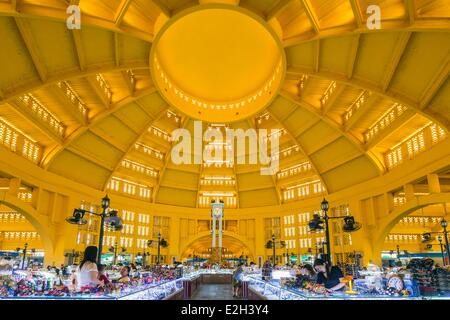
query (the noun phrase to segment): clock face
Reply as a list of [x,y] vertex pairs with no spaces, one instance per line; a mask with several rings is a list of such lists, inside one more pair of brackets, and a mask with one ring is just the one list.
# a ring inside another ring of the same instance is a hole
[[223,212],[222,208],[218,207],[220,208],[213,208],[213,216],[216,217],[221,217],[223,213]]
[[390,288],[394,288],[399,291],[403,290],[404,288],[404,283],[402,279],[398,276],[393,276],[388,280],[387,287]]

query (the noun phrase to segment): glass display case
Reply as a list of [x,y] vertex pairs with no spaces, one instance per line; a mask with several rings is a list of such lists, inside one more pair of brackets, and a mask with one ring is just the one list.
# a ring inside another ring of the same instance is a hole
[[183,290],[183,283],[182,278],[158,284],[152,284],[140,286],[138,287],[125,289],[119,292],[106,293],[80,294],[69,294],[65,296],[37,295],[17,297],[19,296],[0,297],[0,300],[162,300],[167,299]]
[[374,294],[348,294],[344,292],[336,292],[329,294],[320,294],[301,289],[284,288],[277,282],[268,282],[261,279],[260,277],[251,275],[253,276],[246,276],[243,280],[248,282],[248,288],[265,299],[272,300],[431,300],[448,299],[448,298],[438,296],[434,297],[403,296],[394,296]]

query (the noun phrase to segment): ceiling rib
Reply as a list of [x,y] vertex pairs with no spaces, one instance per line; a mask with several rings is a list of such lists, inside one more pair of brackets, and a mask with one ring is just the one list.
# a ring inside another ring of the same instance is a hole
[[351,46],[351,49],[349,61],[347,72],[347,76],[350,80],[353,76],[354,71],[356,64],[357,66],[358,54],[359,46],[361,35],[362,34],[356,34],[353,38]]
[[130,145],[124,153],[123,155],[118,162],[114,167],[111,173],[107,179],[103,187],[104,191],[105,189],[106,191],[107,185],[116,172],[120,166],[123,160],[125,160],[130,152],[134,148],[136,143],[140,141],[148,132],[148,130],[152,125],[163,117],[166,113],[169,108],[166,108],[163,110],[158,114],[149,120],[146,125],[145,128]]
[[329,125],[334,129],[342,136],[352,145],[357,148],[358,151],[367,158],[370,162],[374,164],[380,175],[384,170],[384,166],[380,164],[380,162],[375,159],[373,155],[366,152],[367,151],[362,143],[351,134],[345,131],[343,127],[335,122],[335,121],[326,116],[321,114],[316,108],[295,96],[284,90],[283,89],[280,93],[281,96],[295,103],[304,109],[310,112],[316,116],[319,120],[319,122],[322,121]]
[[311,166],[315,172],[318,176],[328,193],[328,187],[326,183],[320,174],[316,166],[306,152],[301,143],[290,131],[285,128],[284,124],[280,122],[280,121],[274,114],[269,111],[266,111],[269,113],[270,117],[274,119],[287,133],[291,140],[299,147],[300,151],[301,152],[305,155],[306,159],[310,162]]
[[86,126],[88,123],[87,115],[83,115],[79,110],[78,108],[63,91],[64,89],[61,88],[56,85],[55,85],[50,88],[54,89],[52,90],[64,106],[65,110],[67,110],[74,119],[82,126]]
[[320,32],[320,29],[319,20],[315,13],[310,1],[311,0],[300,0],[305,10],[305,12],[311,24],[311,25],[316,33],[317,34],[321,33]]
[[126,70],[130,69],[137,70],[148,70],[148,62],[144,63],[134,63],[126,64],[118,66],[113,65],[103,66],[87,66],[85,70],[81,72],[79,71],[71,71],[67,73],[59,74],[51,76],[50,74],[45,83],[39,82],[38,84],[34,83],[22,86],[14,92],[6,92],[3,89],[3,98],[0,103],[5,103],[15,99],[23,95],[33,91],[39,90],[53,84],[56,84],[61,81],[68,81],[76,79],[88,77],[100,73],[109,73],[113,72]]
[[154,5],[168,18],[170,18],[172,15],[171,9],[162,1],[160,0],[151,0]]
[[122,0],[116,13],[114,18],[115,24],[118,27],[120,27],[125,16],[128,11],[129,8],[133,1],[134,0]]
[[102,139],[107,143],[123,153],[126,152],[127,148],[127,146],[113,139],[107,134],[102,130],[96,127],[93,127],[89,129],[90,132],[94,134],[98,137]]
[[[272,188],[273,187],[274,187],[276,191],[277,195],[277,204],[279,205],[281,204],[282,194],[279,185],[277,184],[276,177],[277,172],[276,172],[270,176],[273,184]],[[250,127],[251,128],[256,130],[259,129],[254,118],[251,119],[247,119],[247,121]],[[235,163],[233,170],[234,168],[234,172],[236,172],[236,165]],[[237,175],[236,177],[236,184],[237,182]],[[238,194],[240,190],[241,191],[242,190],[238,189]],[[268,111],[267,111],[267,112],[271,113]]]
[[29,123],[43,134],[48,137],[53,141],[59,146],[63,144],[63,138],[59,136],[48,127],[38,120],[37,120],[35,115],[30,112],[27,108],[21,106],[19,102],[9,102],[9,104],[14,111]]
[[103,159],[97,156],[90,154],[88,151],[80,149],[79,147],[73,146],[69,146],[66,150],[71,152],[80,157],[100,167],[109,171],[112,170],[112,166],[104,161]]
[[[15,10],[9,3],[2,3],[0,5],[0,16],[7,16],[21,18],[35,18],[50,21],[58,21],[65,24],[68,17],[65,8],[57,7],[47,7],[37,4],[21,2],[19,6],[20,12]],[[127,34],[150,43],[153,41],[153,35],[149,33],[133,28],[120,28],[116,26],[115,21],[102,19],[104,18],[97,17],[82,13],[83,26],[90,26],[123,34]]]
[[89,76],[85,78],[88,82],[96,94],[97,97],[101,100],[103,105],[105,109],[110,109],[111,107],[111,99],[108,99],[103,90],[100,86],[98,82],[95,78],[95,75],[91,76]]
[[409,24],[412,25],[415,23],[416,17],[416,13],[415,0],[404,0],[406,9],[406,16],[409,21]]
[[[160,172],[156,186],[152,195],[152,202],[156,204],[156,196],[159,191],[161,185],[162,179],[164,175],[168,165],[171,160],[171,152],[172,148],[170,147],[168,151],[166,153],[164,161],[164,164]],[[184,117],[180,124],[179,128],[185,129],[189,123],[189,119],[188,117]],[[173,146],[173,140],[170,145]]]
[[81,31],[76,29],[72,30],[72,33],[74,44],[76,51],[77,57],[79,64],[80,70],[83,71],[86,69],[86,59],[84,51],[83,43],[81,37]]
[[[401,19],[388,21],[384,21],[382,25],[382,31],[399,32],[404,32],[408,31],[421,32],[431,31],[436,32],[447,32],[450,27],[450,22],[448,18],[438,19],[440,18],[426,18],[415,21],[413,25],[407,26],[405,28],[405,22],[403,18]],[[287,38],[283,40],[283,44],[284,48],[298,45],[307,42],[331,37],[344,36],[354,34],[358,34],[370,32],[364,24],[363,24],[362,28],[355,28],[355,26],[351,24],[343,25],[320,30],[320,33],[305,33]]]
[[350,3],[357,27],[360,28],[363,26],[363,18],[361,13],[361,9],[358,0],[350,0]]
[[272,8],[270,8],[266,15],[266,20],[268,21],[275,17],[289,5],[294,2],[296,1],[294,0],[278,0],[274,5]]
[[446,61],[441,65],[440,69],[432,80],[427,87],[421,97],[420,102],[420,108],[421,110],[425,109],[429,106],[433,99],[439,91],[444,84],[448,78],[450,73],[450,54],[449,54]]
[[369,150],[375,147],[394,132],[400,128],[402,124],[406,123],[409,120],[413,117],[414,117],[415,113],[411,110],[406,110],[403,114],[392,122],[389,126],[385,128],[380,132],[372,139],[364,145],[365,150]]
[[396,43],[391,60],[387,66],[383,79],[381,83],[383,92],[384,91],[385,93],[388,89],[392,79],[397,69],[403,55],[407,47],[412,34],[411,32],[403,32]]
[[28,23],[29,22],[22,18],[14,18],[15,21],[22,38],[26,46],[41,80],[44,82],[47,80],[47,71],[43,60],[38,50],[34,39],[32,33],[31,29]]
[[444,117],[420,108],[419,103],[408,97],[403,94],[389,90],[385,92],[378,86],[363,80],[349,79],[340,74],[332,72],[323,72],[323,71],[316,73],[309,68],[299,67],[289,67],[287,71],[287,78],[292,77],[299,79],[304,74],[314,77],[340,82],[357,88],[365,89],[398,103],[402,104],[408,107],[434,122],[450,130],[450,121]]
[[126,106],[147,95],[154,93],[157,90],[153,87],[146,90],[139,91],[139,93],[132,97],[127,97],[113,105],[110,109],[105,110],[97,115],[95,118],[92,118],[87,126],[81,126],[70,135],[65,140],[62,144],[54,148],[47,153],[43,158],[42,162],[45,169],[47,169],[58,154],[71,144],[75,140],[88,130],[95,127],[100,121],[104,119],[108,116]]
[[335,91],[323,106],[322,105],[321,112],[323,116],[327,115],[330,110],[333,110],[333,108],[336,102],[345,89],[345,85],[341,84],[337,84],[337,89],[336,87]]
[[[374,101],[376,101],[379,97],[375,95],[372,94],[356,111],[350,118],[348,121],[344,123],[344,130],[345,132],[349,132],[359,121],[363,116],[367,114],[367,113],[373,106]],[[363,94],[367,94],[367,91],[364,91]],[[359,95],[356,100],[356,101],[359,99]]]

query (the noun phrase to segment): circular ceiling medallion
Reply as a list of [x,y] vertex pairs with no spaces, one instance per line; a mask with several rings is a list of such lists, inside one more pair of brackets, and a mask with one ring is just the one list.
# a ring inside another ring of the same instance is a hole
[[274,99],[285,76],[286,60],[281,41],[276,34],[264,20],[252,12],[237,6],[213,4],[197,6],[186,10],[175,16],[165,24],[156,37],[151,50],[150,62],[153,80],[160,92],[171,105],[190,117],[210,122],[232,122],[244,119],[262,110]]

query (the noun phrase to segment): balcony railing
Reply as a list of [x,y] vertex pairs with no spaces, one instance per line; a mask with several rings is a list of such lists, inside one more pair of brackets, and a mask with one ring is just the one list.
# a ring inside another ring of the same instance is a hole
[[4,119],[0,118],[0,145],[4,146],[11,151],[18,154],[35,163],[37,163],[40,161],[41,153],[41,147],[34,141],[29,137],[22,132]]
[[390,149],[385,155],[385,160],[386,166],[390,169],[398,165],[408,159],[412,159],[418,154],[425,151],[446,138],[447,138],[448,134],[443,128],[433,123],[429,123],[424,127],[415,132],[401,142]]
[[40,121],[46,126],[56,135],[59,137],[63,137],[65,132],[65,127],[60,120],[59,120],[41,103],[31,94],[25,94],[19,98],[19,101]]

